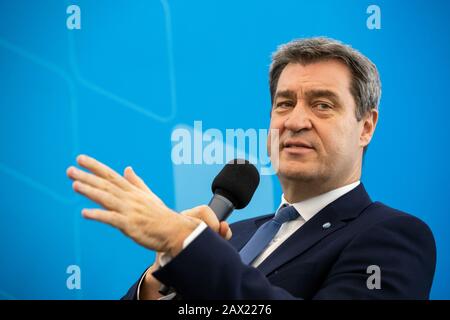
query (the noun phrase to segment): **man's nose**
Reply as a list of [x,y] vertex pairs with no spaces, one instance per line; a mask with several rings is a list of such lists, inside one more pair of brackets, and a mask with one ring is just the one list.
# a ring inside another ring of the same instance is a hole
[[284,124],[285,128],[291,131],[296,132],[307,129],[311,129],[312,125],[309,112],[308,113],[307,107],[303,103],[299,101],[289,114]]

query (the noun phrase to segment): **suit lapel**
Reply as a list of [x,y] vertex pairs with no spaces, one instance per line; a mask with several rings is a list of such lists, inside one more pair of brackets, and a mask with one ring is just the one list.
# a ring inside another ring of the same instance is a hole
[[[317,215],[307,222],[292,235],[287,239],[268,257],[257,267],[261,271],[266,275],[270,274],[273,271],[292,259],[300,255],[315,244],[327,236],[345,226],[345,223],[332,218],[329,212],[325,211]],[[323,225],[328,222],[332,224],[328,229],[323,229]]]
[[[266,259],[257,267],[261,271],[266,275],[270,274],[273,271],[294,258],[300,255],[320,241],[329,235],[342,228],[351,220],[357,217],[367,206],[372,203],[362,184],[328,205],[319,212],[291,236]],[[239,247],[240,250],[254,233],[260,225],[272,217],[272,216],[256,220],[252,232]],[[328,228],[322,227],[327,223],[332,225]]]

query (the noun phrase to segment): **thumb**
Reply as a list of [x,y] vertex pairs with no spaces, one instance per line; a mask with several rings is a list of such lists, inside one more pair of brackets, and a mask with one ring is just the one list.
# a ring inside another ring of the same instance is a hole
[[151,190],[145,183],[134,171],[131,166],[129,166],[125,168],[124,173],[124,178],[133,185],[142,191],[149,195],[158,202],[163,203]]
[[144,191],[149,192],[150,190],[140,177],[135,173],[131,166],[129,166],[125,168],[124,172],[124,176],[126,180],[135,186]]

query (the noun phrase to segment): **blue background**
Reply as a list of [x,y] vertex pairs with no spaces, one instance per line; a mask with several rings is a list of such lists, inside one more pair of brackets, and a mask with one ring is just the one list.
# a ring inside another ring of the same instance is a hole
[[[438,251],[438,262],[431,298],[450,299],[450,286],[448,183],[449,179],[448,121],[450,110],[446,96],[449,84],[450,1],[308,1],[288,0],[266,1],[191,1],[181,0],[85,1],[2,1],[0,8],[0,298],[39,299],[115,299],[120,297],[154,259],[154,254],[144,249],[110,227],[80,218],[80,210],[93,204],[74,193],[64,172],[80,152],[90,154],[120,171],[130,164],[169,206],[178,210],[208,202],[210,181],[221,166],[173,166],[171,160],[171,132],[178,127],[192,128],[194,120],[203,120],[203,130],[210,128],[268,128],[270,103],[267,75],[271,52],[280,44],[295,38],[324,35],[350,44],[371,58],[378,65],[383,85],[379,125],[366,157],[362,179],[373,198],[418,216],[429,224],[435,235]],[[275,176],[264,178],[251,206],[234,216],[232,221],[270,212],[277,206],[281,192]],[[375,4],[381,7],[381,31],[366,28],[367,6]],[[66,8],[71,3],[81,7],[81,30],[68,30]],[[81,290],[68,290],[66,268],[73,263],[81,267]]]

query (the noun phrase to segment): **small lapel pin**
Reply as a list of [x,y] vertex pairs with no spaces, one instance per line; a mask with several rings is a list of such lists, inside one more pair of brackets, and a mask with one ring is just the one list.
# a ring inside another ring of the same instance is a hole
[[327,222],[323,224],[322,227],[323,229],[327,229],[331,227],[331,223],[329,222]]

